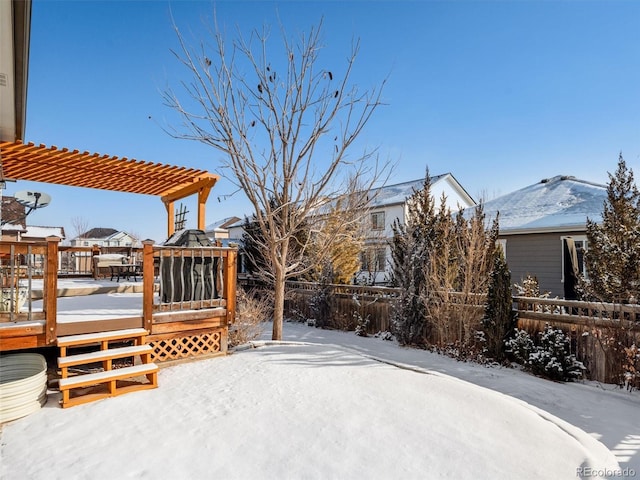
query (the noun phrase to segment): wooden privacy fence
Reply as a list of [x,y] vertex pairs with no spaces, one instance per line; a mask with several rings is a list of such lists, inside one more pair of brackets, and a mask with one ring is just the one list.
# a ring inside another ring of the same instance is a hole
[[[357,317],[367,320],[366,329],[368,334],[391,330],[390,320],[391,316],[392,300],[399,295],[400,290],[395,288],[351,285],[338,285],[332,284],[326,286],[331,313],[331,319],[327,319],[327,326],[347,330],[354,330],[358,323]],[[285,313],[288,317],[305,320],[314,318],[313,307],[311,301],[318,289],[318,284],[307,282],[287,282],[287,295],[285,301]]]
[[[518,315],[518,328],[523,329],[534,335],[544,330],[546,323],[561,329],[570,337],[573,353],[586,365],[589,379],[611,383],[619,382],[620,363],[624,361],[624,345],[640,345],[640,305],[627,305],[539,298],[513,297],[514,309]],[[331,318],[326,326],[348,330],[354,330],[357,324],[357,316],[367,320],[365,331],[369,334],[392,330],[391,321],[393,302],[401,292],[397,288],[348,285],[326,285],[327,300],[330,306]],[[320,288],[318,284],[306,282],[288,282],[284,314],[290,318],[302,320],[313,319],[312,300]],[[458,298],[453,291],[451,299]]]
[[611,383],[621,383],[621,365],[632,360],[628,356],[628,348],[632,345],[640,346],[640,304],[619,304],[522,297],[513,297],[517,305],[518,319],[518,327],[533,335],[543,330],[546,324],[559,328],[570,336],[572,349],[578,359],[584,363],[590,379]]

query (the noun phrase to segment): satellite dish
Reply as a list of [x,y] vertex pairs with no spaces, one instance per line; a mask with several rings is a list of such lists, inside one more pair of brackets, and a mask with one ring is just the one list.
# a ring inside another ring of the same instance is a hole
[[26,212],[25,217],[31,213],[34,209],[46,207],[51,201],[51,198],[48,194],[40,192],[24,191],[20,191],[13,194],[17,202],[22,205],[29,208],[29,211]]
[[33,209],[41,208],[47,206],[51,202],[51,198],[48,194],[39,192],[24,191],[16,192],[14,196],[17,202],[26,207]]

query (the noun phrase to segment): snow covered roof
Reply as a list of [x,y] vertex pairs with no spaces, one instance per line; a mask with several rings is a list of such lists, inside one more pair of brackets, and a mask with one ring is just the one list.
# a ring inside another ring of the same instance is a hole
[[607,197],[606,186],[578,179],[572,176],[556,176],[489,201],[484,204],[484,210],[488,219],[493,219],[499,211],[500,232],[504,234],[525,233],[537,231],[566,231],[574,229],[581,230],[585,229],[587,218],[600,223],[602,217],[603,205]]
[[[370,207],[380,207],[403,204],[416,191],[422,190],[424,183],[424,177],[418,179],[396,184],[371,189],[367,198],[371,198]],[[468,204],[461,206],[466,207],[477,204],[473,199],[460,184],[451,173],[446,173],[439,175],[431,176],[431,182],[432,188],[437,188],[441,182],[445,182],[443,186],[456,194],[462,202]],[[327,211],[329,207],[335,205],[334,201],[327,200],[325,203],[324,199],[316,211],[322,213]],[[228,218],[224,220],[229,220],[228,224],[223,227],[227,229],[242,226],[245,222],[239,219],[232,223]],[[218,222],[207,226],[207,231],[213,231]]]
[[3,231],[20,232],[24,232],[26,228],[21,225],[18,225],[10,223],[6,223],[1,226],[1,230]]
[[205,227],[205,232],[213,231],[219,229],[225,229],[235,224],[242,219],[235,216],[230,216],[232,217],[227,217],[212,223]]
[[[375,197],[371,205],[377,207],[392,205],[396,205],[400,203],[404,203],[415,191],[421,190],[424,185],[424,177],[419,179],[393,185],[386,185],[383,187],[371,189],[371,195]],[[469,196],[470,203],[474,203],[471,197],[450,173],[445,173],[441,175],[433,175],[431,178],[431,188],[435,187],[438,183],[449,179],[452,184],[455,185],[462,196]]]
[[65,236],[63,227],[36,226],[27,225],[26,232],[21,236],[24,238],[45,238],[51,236],[56,236],[64,240]]

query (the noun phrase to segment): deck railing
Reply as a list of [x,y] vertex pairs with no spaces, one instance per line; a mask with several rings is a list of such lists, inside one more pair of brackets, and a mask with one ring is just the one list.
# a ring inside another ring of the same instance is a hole
[[[152,331],[154,314],[165,312],[183,313],[181,319],[188,320],[211,317],[211,310],[215,309],[214,317],[222,317],[227,325],[234,321],[236,304],[236,267],[237,249],[221,247],[200,247],[194,248],[157,246],[146,242],[139,254],[140,261],[135,263],[137,275],[143,274],[142,326]],[[58,276],[60,272],[59,237],[49,237],[46,242],[0,242],[0,272],[2,276],[2,301],[0,305],[0,322],[11,327],[11,333],[5,328],[0,334],[3,338],[9,335],[13,337],[35,335],[42,337],[38,344],[54,344],[56,339]],[[35,278],[42,279],[43,302],[41,311],[34,311],[33,306]],[[63,251],[74,253],[87,251],[86,247],[66,247]]]
[[[151,328],[154,313],[224,308],[226,312],[227,323],[231,323],[235,320],[236,298],[236,267],[237,249],[225,247],[196,247],[158,246],[144,242],[142,267],[143,277],[143,320],[145,328]],[[156,283],[158,287],[158,302],[153,301]]]
[[[58,245],[60,239],[56,237],[49,237],[46,242],[0,242],[0,262],[2,274],[2,305],[0,309],[0,321],[7,322],[23,322],[44,321],[44,334],[47,344],[53,343],[56,337],[57,289]],[[33,282],[34,278],[43,278],[43,303],[42,312],[34,312],[32,301]]]
[[92,246],[59,246],[59,260],[58,275],[62,277],[89,276],[96,276],[95,267],[93,260],[94,256],[102,254],[109,254],[116,253],[126,255],[131,263],[142,264],[143,247],[130,247],[102,246],[94,245]]

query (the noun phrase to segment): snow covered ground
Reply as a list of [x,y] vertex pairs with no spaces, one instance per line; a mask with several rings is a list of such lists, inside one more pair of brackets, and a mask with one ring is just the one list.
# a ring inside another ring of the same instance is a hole
[[640,394],[624,392],[612,386],[590,383],[561,384],[539,379],[514,369],[483,367],[408,348],[376,338],[360,338],[351,333],[322,330],[300,324],[285,323],[285,343],[268,342],[270,324],[265,327],[264,340],[229,356],[175,365],[161,369],[158,388],[66,409],[57,407],[58,394],[52,393],[48,405],[39,412],[1,427],[0,477],[7,480],[74,478],[109,479],[136,478],[173,479],[362,479],[519,479],[640,478]]

